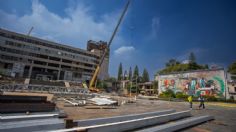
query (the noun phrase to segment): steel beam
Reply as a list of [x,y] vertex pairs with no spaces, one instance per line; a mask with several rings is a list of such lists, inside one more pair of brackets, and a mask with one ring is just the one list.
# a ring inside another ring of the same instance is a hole
[[187,128],[204,122],[211,120],[215,119],[214,118],[213,116],[205,115],[207,116],[194,117],[186,119],[181,121],[176,121],[178,122],[163,125],[159,126],[153,127],[146,129],[138,131],[135,132],[172,132],[184,129],[185,128]]
[[183,118],[185,118],[191,116],[190,111],[182,111],[180,112],[176,112],[174,113],[148,117],[137,119],[125,121],[110,123],[98,125],[94,125],[85,127],[78,127],[69,129],[55,130],[53,131],[56,132],[68,132],[77,131],[96,132],[110,132],[110,131],[114,132],[129,131],[145,127],[154,125],[161,124],[171,121],[176,120]]
[[29,120],[23,121],[5,122],[1,123],[0,128],[0,132],[17,132],[21,131],[24,132],[41,131],[47,131],[57,129],[63,129],[64,127],[64,123],[63,119],[53,118],[48,118],[50,119],[45,119]]
[[130,120],[138,119],[148,117],[161,115],[173,113],[176,111],[172,109],[168,110],[158,111],[152,112],[136,114],[126,115],[121,116],[117,116],[105,118],[98,118],[92,119],[80,120],[74,121],[76,122],[78,126],[82,127],[86,126],[97,125],[110,123],[119,122]]

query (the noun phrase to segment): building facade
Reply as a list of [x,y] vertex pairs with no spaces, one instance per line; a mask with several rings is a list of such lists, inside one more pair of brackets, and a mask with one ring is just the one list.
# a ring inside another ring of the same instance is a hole
[[[3,29],[0,29],[0,74],[8,75],[13,77],[28,78],[42,80],[59,80],[78,81],[82,81],[89,80],[93,74],[99,62],[101,55],[96,52],[92,52],[93,50],[92,46],[89,50],[85,50],[53,42],[21,34]],[[108,74],[108,70],[106,70],[102,70],[101,74]],[[104,49],[98,49],[93,49],[100,52]],[[109,60],[105,65],[106,65],[108,69]],[[104,41],[102,45],[107,45]],[[90,41],[88,41],[89,46]],[[109,57],[108,55],[108,61]]]
[[[98,41],[98,42],[90,40],[87,43],[87,51],[89,51],[97,55],[102,56],[104,52],[107,47],[107,43],[103,41]],[[109,68],[109,50],[108,48],[108,53],[106,54],[100,69],[98,76],[99,79],[103,80],[108,78],[109,76],[108,72]]]
[[157,90],[154,89],[154,83],[152,82],[146,82],[144,83],[139,83],[138,85],[140,93],[140,94],[145,95],[149,95],[147,96],[152,95],[153,95],[157,93]]
[[168,89],[170,89],[176,93],[178,92],[182,92],[189,95],[194,95],[199,96],[200,94],[203,95],[208,95],[215,96],[221,98],[229,98],[229,92],[227,86],[226,74],[223,68],[219,69],[201,70],[199,70],[182,72],[178,72],[170,74],[162,74],[156,75],[155,80],[157,80],[159,85],[158,87],[159,93],[159,94]]
[[228,73],[227,76],[227,84],[229,92],[230,98],[236,100],[236,75],[235,75]]

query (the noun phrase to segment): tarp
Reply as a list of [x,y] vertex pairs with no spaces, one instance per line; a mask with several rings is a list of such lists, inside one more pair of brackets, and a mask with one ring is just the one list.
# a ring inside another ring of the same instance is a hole
[[113,101],[113,100],[106,98],[96,97],[88,100],[95,102],[96,105],[110,105],[115,103],[118,101]]

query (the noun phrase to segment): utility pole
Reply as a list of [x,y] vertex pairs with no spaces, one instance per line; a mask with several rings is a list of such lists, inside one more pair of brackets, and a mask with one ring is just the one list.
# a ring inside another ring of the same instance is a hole
[[138,92],[137,88],[138,90],[137,86],[138,87],[137,81],[138,77],[136,77],[136,97],[137,95],[137,90]]
[[130,96],[131,98],[131,94],[132,84],[132,80],[131,83],[130,92]]

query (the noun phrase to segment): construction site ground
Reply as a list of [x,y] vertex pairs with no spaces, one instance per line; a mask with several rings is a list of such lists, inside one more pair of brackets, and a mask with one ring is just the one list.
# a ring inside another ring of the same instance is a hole
[[[129,103],[119,106],[118,106],[114,109],[99,109],[99,107],[96,109],[88,109],[85,107],[72,107],[64,106],[64,101],[57,101],[57,104],[58,108],[63,110],[68,114],[68,118],[74,119],[75,120],[82,119],[101,118],[115,116],[123,115],[140,113],[156,111],[164,110],[169,109],[174,109],[178,111],[185,110],[189,110],[189,106],[188,102],[176,102],[156,100],[141,99],[137,99],[135,103]],[[215,117],[215,120],[205,123],[199,125],[182,131],[189,132],[209,132],[213,131],[216,132],[232,132],[230,131],[236,130],[236,104],[218,103],[210,102],[206,102],[206,109],[203,109],[199,110],[198,107],[198,102],[194,102],[193,107],[193,109],[191,113],[195,116],[200,115],[211,115]],[[129,100],[129,98],[123,97],[116,97],[117,99],[122,100]]]

